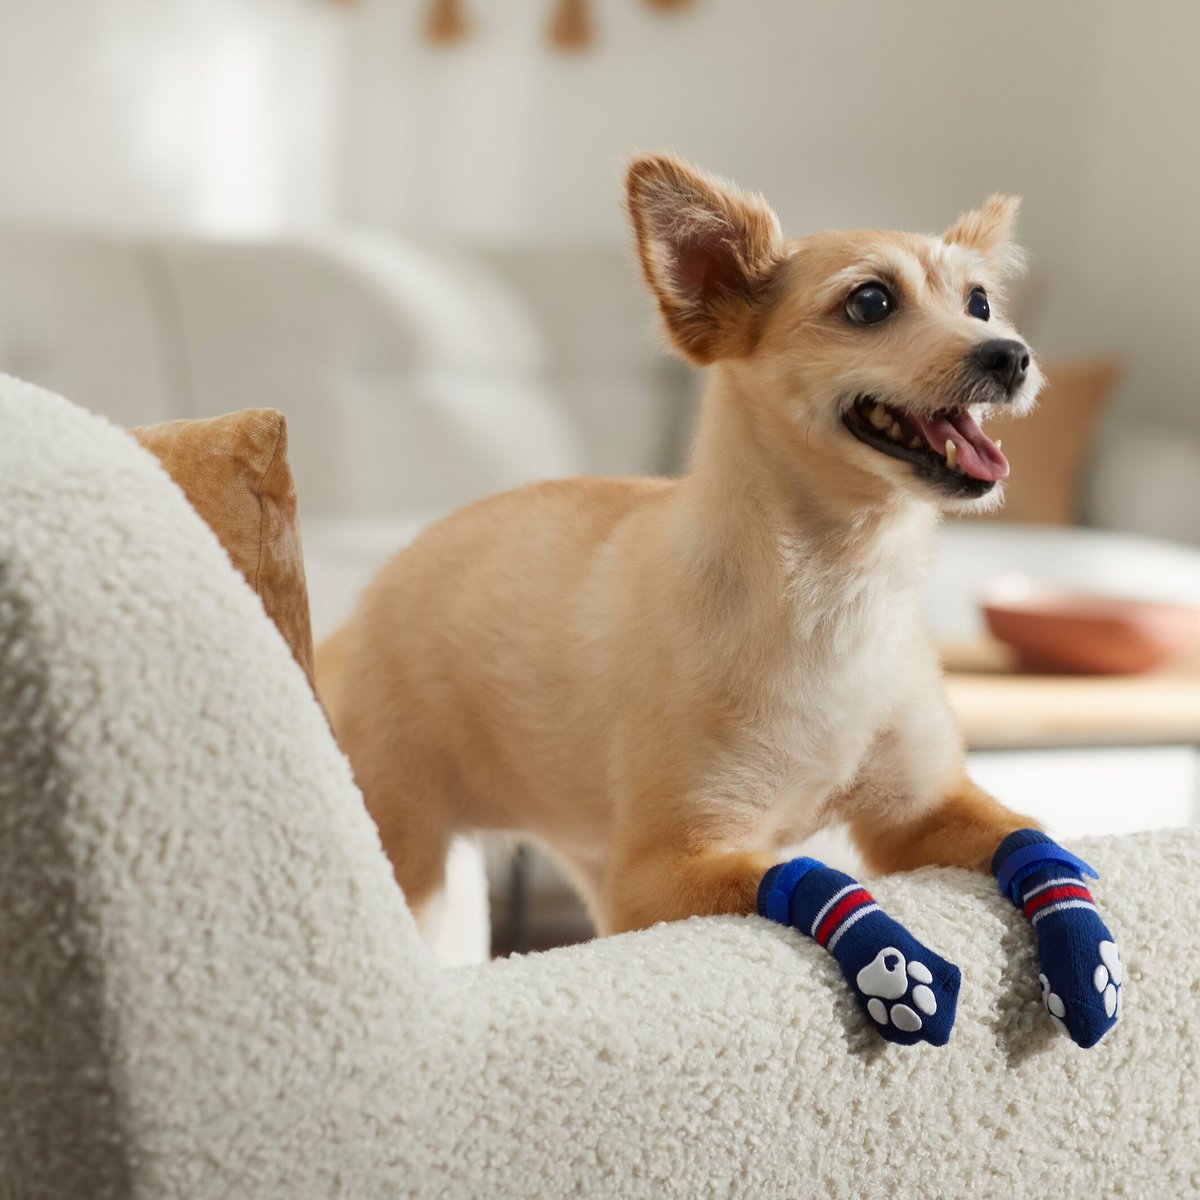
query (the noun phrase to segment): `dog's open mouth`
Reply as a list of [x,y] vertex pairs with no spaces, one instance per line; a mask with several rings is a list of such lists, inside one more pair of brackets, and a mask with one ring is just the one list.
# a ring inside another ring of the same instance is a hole
[[879,451],[912,465],[918,474],[943,490],[959,496],[976,497],[984,495],[1009,474],[1009,465],[998,444],[990,440],[968,410],[963,407],[947,409],[931,415],[920,414],[880,402],[873,395],[858,396],[843,420],[848,429],[861,441]]

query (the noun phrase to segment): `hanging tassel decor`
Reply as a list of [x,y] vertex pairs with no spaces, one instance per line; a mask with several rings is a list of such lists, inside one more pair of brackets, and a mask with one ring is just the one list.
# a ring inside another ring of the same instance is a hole
[[548,32],[550,42],[561,49],[572,50],[582,50],[594,41],[594,29],[588,0],[558,0],[557,7],[552,17]]
[[433,0],[427,14],[424,29],[425,34],[429,41],[443,45],[463,39],[470,33],[471,25],[463,7],[462,0]]

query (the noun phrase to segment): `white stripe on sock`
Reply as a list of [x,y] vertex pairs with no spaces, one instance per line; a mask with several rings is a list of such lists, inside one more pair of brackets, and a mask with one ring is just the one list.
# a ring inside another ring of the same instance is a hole
[[1042,917],[1072,908],[1083,908],[1095,910],[1095,905],[1091,902],[1079,899],[1074,899],[1056,902],[1041,909],[1031,917],[1031,925],[1035,926]]
[[1065,885],[1082,886],[1081,880],[1077,877],[1060,877],[1041,884],[1027,892],[1023,896],[1023,902],[1027,902],[1034,896],[1045,890],[1053,887]]
[[872,912],[881,910],[877,903],[871,903],[856,910],[842,923],[825,947],[828,952],[832,953],[837,943],[845,932],[848,929],[860,919]]
[[815,937],[818,929],[825,916],[840,899],[862,886],[856,882],[852,882],[833,895],[817,914],[809,935]]

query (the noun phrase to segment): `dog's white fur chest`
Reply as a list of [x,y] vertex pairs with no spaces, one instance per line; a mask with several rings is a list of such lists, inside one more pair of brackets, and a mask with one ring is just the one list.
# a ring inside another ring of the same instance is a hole
[[780,539],[779,551],[789,620],[787,634],[779,639],[778,654],[760,680],[754,717],[718,770],[718,792],[744,804],[753,843],[773,848],[804,837],[818,826],[824,804],[858,776],[878,739],[890,726],[908,689],[908,666],[924,632],[921,613],[924,572],[923,538],[912,539],[913,529],[898,528],[885,539],[873,539],[850,555],[814,553],[812,545],[797,539]]

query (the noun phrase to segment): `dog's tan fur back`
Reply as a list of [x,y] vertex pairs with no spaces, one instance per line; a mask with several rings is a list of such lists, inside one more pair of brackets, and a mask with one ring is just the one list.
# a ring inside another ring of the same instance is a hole
[[[925,571],[939,506],[894,463],[854,441],[839,424],[835,401],[851,388],[932,393],[943,388],[976,331],[960,319],[962,279],[984,278],[996,290],[1009,267],[1012,205],[997,200],[938,239],[890,234],[829,234],[785,243],[766,204],[661,157],[631,167],[628,192],[645,273],[679,352],[712,368],[690,471],[682,480],[584,479],[532,485],[465,508],[430,528],[374,580],[349,623],[317,649],[318,687],[410,902],[419,906],[439,884],[448,840],[456,831],[481,828],[530,832],[566,862],[605,932],[698,913],[753,911],[756,884],[781,848],[833,821],[846,821],[873,866],[893,870],[935,861],[980,867],[1006,831],[1028,825],[971,786],[921,615]],[[825,318],[863,262],[906,276],[914,312],[907,336],[855,342],[857,332]]]

